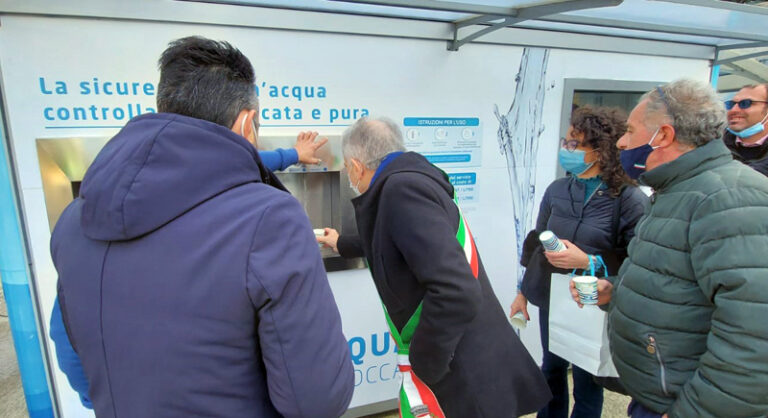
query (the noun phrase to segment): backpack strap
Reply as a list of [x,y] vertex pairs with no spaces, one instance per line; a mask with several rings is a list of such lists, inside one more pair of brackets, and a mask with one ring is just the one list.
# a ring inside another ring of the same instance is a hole
[[612,247],[614,248],[618,247],[619,237],[619,228],[621,212],[621,202],[623,194],[627,187],[623,185],[619,194],[615,200],[613,205],[612,222],[611,236],[612,242]]

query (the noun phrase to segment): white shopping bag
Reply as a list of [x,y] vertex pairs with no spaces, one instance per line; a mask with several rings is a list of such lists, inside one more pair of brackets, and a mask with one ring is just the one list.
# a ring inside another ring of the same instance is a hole
[[611,358],[607,333],[607,314],[595,305],[587,305],[580,309],[571,296],[569,285],[572,276],[563,274],[552,274],[551,281],[549,317],[549,351],[564,359],[595,376],[619,377]]

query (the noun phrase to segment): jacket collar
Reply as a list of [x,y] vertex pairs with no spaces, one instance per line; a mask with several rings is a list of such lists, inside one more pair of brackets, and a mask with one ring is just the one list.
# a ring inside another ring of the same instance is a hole
[[660,191],[712,169],[728,163],[734,159],[730,151],[721,140],[717,139],[684,154],[674,160],[661,165],[645,173],[640,176],[640,183],[652,187],[655,191]]
[[364,193],[351,200],[355,209],[358,228],[360,232],[371,225],[366,225],[366,220],[372,222],[376,216],[381,192],[388,178],[392,175],[398,173],[407,172],[418,173],[434,180],[443,188],[448,196],[453,197],[453,188],[448,178],[447,174],[433,165],[422,155],[414,152],[406,152],[393,157],[378,175],[376,181],[371,183],[368,190]]

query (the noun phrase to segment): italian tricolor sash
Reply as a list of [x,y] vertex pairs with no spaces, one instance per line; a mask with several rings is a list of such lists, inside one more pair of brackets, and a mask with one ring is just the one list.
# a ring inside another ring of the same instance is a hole
[[[398,368],[401,374],[401,386],[399,396],[400,403],[399,408],[401,418],[424,418],[429,417],[446,418],[434,394],[425,383],[420,380],[412,370],[409,360],[409,348],[412,337],[418,324],[422,309],[421,303],[403,328],[402,332],[399,332],[390,317],[384,305],[384,311],[391,334],[398,349]],[[478,278],[479,263],[475,244],[468,226],[459,207],[459,224],[456,237],[463,250],[475,279]],[[458,201],[454,193],[454,201],[458,209]]]

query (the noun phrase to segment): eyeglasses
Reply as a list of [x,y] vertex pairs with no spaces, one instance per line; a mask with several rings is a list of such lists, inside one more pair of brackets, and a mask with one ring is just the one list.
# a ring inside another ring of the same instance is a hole
[[[582,142],[575,139],[571,139],[561,138],[560,141],[560,147],[565,149],[569,152],[574,152],[578,147],[583,145]],[[595,148],[585,152],[591,152],[599,150],[599,148]]]
[[743,110],[743,109],[747,109],[751,107],[753,103],[768,103],[768,101],[764,101],[748,99],[743,99],[737,102],[732,100],[728,100],[724,102],[726,110],[731,110],[734,106],[738,104],[738,107]]
[[565,149],[570,152],[574,152],[581,143],[580,141],[573,139],[567,139],[563,137],[563,138],[560,139],[560,147]]

